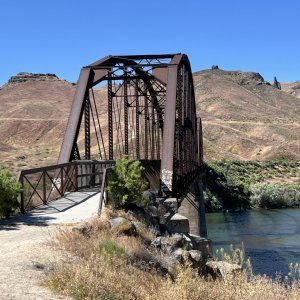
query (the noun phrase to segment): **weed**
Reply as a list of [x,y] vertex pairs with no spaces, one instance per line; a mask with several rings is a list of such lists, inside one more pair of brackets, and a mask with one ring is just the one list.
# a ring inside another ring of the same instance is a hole
[[99,249],[102,254],[104,253],[105,254],[109,256],[123,256],[125,252],[124,248],[122,247],[114,241],[110,240],[104,240],[99,243]]

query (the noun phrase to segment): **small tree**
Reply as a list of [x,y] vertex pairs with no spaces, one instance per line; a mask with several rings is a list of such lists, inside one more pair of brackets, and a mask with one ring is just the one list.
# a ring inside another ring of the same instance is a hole
[[149,201],[143,196],[143,192],[147,187],[147,183],[142,177],[142,171],[145,169],[141,166],[139,161],[129,161],[128,156],[124,156],[116,161],[116,166],[109,170],[108,177],[108,189],[109,197],[115,207],[124,207],[130,203],[135,203],[141,207],[145,207],[149,205]]
[[0,167],[0,216],[2,216],[8,218],[15,209],[19,207],[18,198],[18,194],[19,194],[21,190],[21,186],[8,170],[3,168],[2,170]]

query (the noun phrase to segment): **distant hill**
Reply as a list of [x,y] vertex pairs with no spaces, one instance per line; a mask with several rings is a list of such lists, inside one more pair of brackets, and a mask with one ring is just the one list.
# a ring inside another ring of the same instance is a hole
[[300,98],[300,80],[292,83],[283,83],[281,84],[282,90],[299,98]]
[[0,157],[1,165],[6,165],[15,172],[25,165],[32,167],[41,166],[56,162],[68,118],[71,105],[75,90],[75,86],[68,82],[61,80],[56,76],[52,74],[40,74],[20,73],[16,76],[13,76],[6,85],[2,86],[0,90]]
[[[211,69],[194,73],[194,81],[198,113],[202,116],[206,159],[264,159],[280,157],[287,157],[300,158],[300,81],[293,83],[281,83],[282,90],[277,89],[263,79],[261,75],[257,73],[236,71],[226,71],[218,69]],[[25,165],[32,167],[45,165],[56,162],[69,114],[75,90],[75,85],[60,79],[55,74],[42,74],[20,73],[12,78],[0,90],[0,163],[9,167],[15,172]],[[103,94],[100,87],[96,92],[102,100]]]
[[217,69],[199,71],[194,74],[194,79],[197,101],[198,112],[202,116],[203,124],[205,152],[206,159],[267,159],[285,157],[300,158],[300,99],[295,96],[297,83],[289,85],[289,91],[284,84],[282,90],[277,89],[263,79],[259,73],[232,71],[225,71]]

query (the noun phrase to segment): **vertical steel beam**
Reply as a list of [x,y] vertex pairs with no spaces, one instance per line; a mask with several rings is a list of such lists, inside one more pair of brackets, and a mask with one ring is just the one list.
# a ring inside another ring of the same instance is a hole
[[91,158],[91,144],[90,137],[91,139],[90,132],[90,105],[89,96],[87,93],[86,97],[84,109],[85,121],[85,159],[90,160]]
[[177,172],[182,178],[183,172],[183,168],[182,170],[183,164],[183,158],[184,160],[183,153],[183,128],[182,105],[183,99],[182,95],[183,79],[183,70],[184,72],[183,65],[178,76],[177,81],[178,79],[177,86],[177,103],[178,117],[177,124],[178,128],[177,145],[177,151],[178,167]]
[[161,131],[159,123],[159,117],[157,113],[158,112],[155,112],[156,118],[156,127],[157,135],[156,133],[157,143],[157,155],[156,159],[159,160],[160,160],[160,143],[161,135]]
[[173,163],[174,141],[175,127],[176,105],[177,77],[178,69],[178,65],[172,65],[168,67],[168,77],[166,97],[164,125],[163,132],[162,158],[161,165],[161,178],[162,188],[164,193],[172,193],[173,187]]
[[199,120],[197,129],[198,133],[197,131],[198,143],[198,166],[200,166],[202,164],[203,160],[203,140],[202,129],[202,125],[201,118],[199,118]]
[[148,125],[148,104],[147,91],[147,87],[145,83],[144,86],[144,119],[145,141],[145,155],[144,159],[148,159]]
[[124,149],[125,155],[128,155],[129,153],[129,147],[128,123],[128,97],[127,82],[128,78],[127,77],[127,71],[125,68],[124,73],[124,131],[125,147],[125,151]]
[[154,107],[152,103],[151,105],[151,116],[152,114],[151,119],[151,159],[154,160],[155,158],[155,124]]
[[108,125],[109,143],[109,160],[113,160],[114,159],[113,146],[113,104],[112,85],[112,81],[110,78],[108,81]]
[[140,140],[139,123],[140,110],[139,105],[139,91],[138,86],[139,82],[140,81],[136,80],[135,92],[136,108],[135,107],[136,113],[136,132],[135,136],[136,142],[136,159],[140,160]]

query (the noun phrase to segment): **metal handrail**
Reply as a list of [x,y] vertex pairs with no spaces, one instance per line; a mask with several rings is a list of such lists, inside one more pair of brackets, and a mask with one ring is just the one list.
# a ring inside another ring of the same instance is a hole
[[[101,186],[102,184],[104,170],[115,163],[114,161],[89,161],[84,160],[80,161],[75,161],[67,163],[54,165],[44,167],[22,170],[19,174],[19,181],[22,186],[20,209],[23,214],[28,209],[44,204],[46,204],[59,198],[64,196],[65,193],[75,191],[89,187]],[[25,200],[25,189],[26,191],[25,183],[30,190],[29,197]],[[33,203],[35,199],[38,203]],[[34,178],[30,178],[31,175]]]
[[102,211],[103,206],[103,202],[107,201],[106,200],[106,189],[105,191],[107,184],[107,171],[113,167],[109,167],[105,169],[104,170],[102,180],[100,195],[98,211],[98,215],[100,216]]

